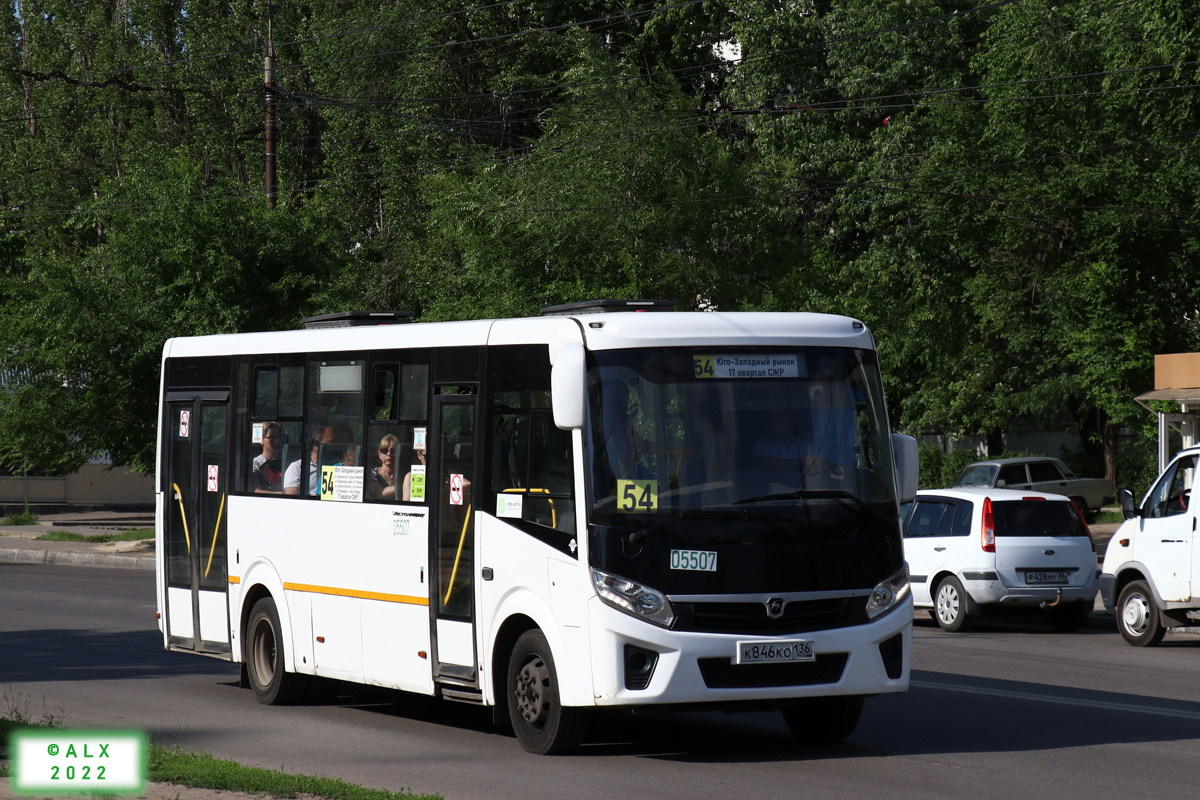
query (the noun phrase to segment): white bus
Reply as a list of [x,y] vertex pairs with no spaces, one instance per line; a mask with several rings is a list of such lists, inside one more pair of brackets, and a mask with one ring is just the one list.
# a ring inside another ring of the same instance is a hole
[[271,705],[295,699],[314,675],[492,706],[531,753],[563,752],[580,743],[590,709],[652,705],[676,708],[778,708],[801,740],[836,741],[854,731],[866,696],[908,689],[912,612],[897,506],[916,490],[916,442],[890,431],[873,337],[860,321],[838,316],[773,313],[675,313],[669,301],[600,301],[547,308],[539,318],[410,324],[402,312],[349,312],[310,319],[303,330],[171,339],[164,346],[158,452],[158,608],[164,647],[240,662],[258,700]]

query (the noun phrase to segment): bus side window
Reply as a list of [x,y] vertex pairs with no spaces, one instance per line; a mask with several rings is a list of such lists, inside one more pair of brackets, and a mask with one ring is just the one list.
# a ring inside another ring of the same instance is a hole
[[426,464],[425,435],[428,427],[429,391],[429,367],[427,354],[402,352],[394,355],[395,363],[378,362],[373,367],[366,445],[364,459],[366,487],[365,499],[369,502],[408,502],[424,504],[432,501],[432,496],[425,493],[424,472]]
[[[245,492],[253,494],[283,494],[283,474],[287,464],[297,458],[301,440],[304,369],[302,362],[297,364],[298,357],[281,357],[282,364],[273,359],[271,363],[259,363],[249,370],[251,384],[248,393],[251,402],[245,448],[239,448],[235,473],[246,474]],[[238,419],[246,425],[246,417],[239,410]]]
[[308,406],[305,429],[309,434],[300,453],[288,465],[284,478],[284,494],[318,497],[322,496],[322,472],[325,467],[359,467],[363,431],[365,358],[346,355],[326,354],[310,359],[308,374],[309,385]]
[[553,422],[550,400],[550,367],[547,347],[543,345],[489,347],[488,355],[489,387],[489,490],[494,498],[488,510],[500,517],[570,534],[575,533],[572,446],[571,433],[557,428]]

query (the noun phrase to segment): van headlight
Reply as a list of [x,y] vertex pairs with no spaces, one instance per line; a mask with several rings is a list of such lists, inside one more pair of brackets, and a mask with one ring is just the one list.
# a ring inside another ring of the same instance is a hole
[[669,627],[674,619],[673,610],[667,597],[656,589],[592,568],[593,582],[598,595],[604,603],[633,616],[650,621],[664,627]]
[[866,611],[868,619],[872,619],[887,612],[901,603],[908,594],[909,590],[909,576],[907,562],[897,572],[880,582],[874,587],[868,600]]

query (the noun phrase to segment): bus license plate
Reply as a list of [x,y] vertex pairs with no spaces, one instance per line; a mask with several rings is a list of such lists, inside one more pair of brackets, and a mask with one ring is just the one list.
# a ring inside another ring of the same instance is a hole
[[1052,585],[1059,584],[1064,585],[1069,583],[1069,576],[1067,572],[1055,571],[1027,571],[1025,574],[1027,584]]
[[805,640],[776,640],[772,641],[742,641],[737,643],[737,655],[735,663],[740,664],[814,661],[815,657],[814,642]]

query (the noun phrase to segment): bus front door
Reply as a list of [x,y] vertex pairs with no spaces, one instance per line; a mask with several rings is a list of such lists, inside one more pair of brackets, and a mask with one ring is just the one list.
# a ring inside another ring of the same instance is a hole
[[474,629],[474,511],[472,483],[476,478],[476,395],[437,395],[434,400],[434,429],[431,433],[433,467],[426,483],[432,482],[433,506],[431,557],[434,596],[431,600],[434,677],[443,695],[462,700],[480,699]]
[[227,468],[228,392],[172,392],[167,395],[169,420],[167,448],[165,556],[162,560],[166,590],[166,625],[169,647],[215,655],[228,655],[231,651],[228,612],[226,546],[228,472]]

